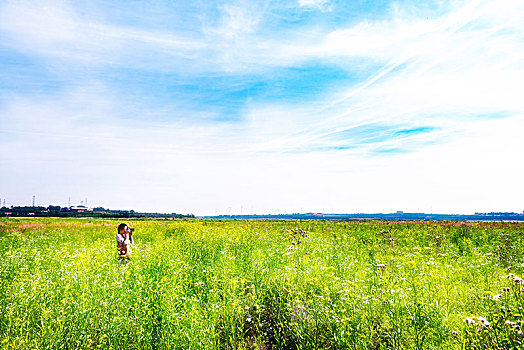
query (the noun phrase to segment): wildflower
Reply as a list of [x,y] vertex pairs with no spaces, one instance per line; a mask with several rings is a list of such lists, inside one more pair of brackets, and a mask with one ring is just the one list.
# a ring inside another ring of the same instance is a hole
[[453,335],[458,335],[458,331],[454,330],[450,333]]
[[472,325],[476,323],[475,320],[471,319],[473,318],[466,317],[465,319],[464,317],[464,322],[468,323],[466,324]]
[[513,281],[517,284],[522,284],[524,281],[523,279],[515,276],[514,278],[513,276]]
[[493,301],[494,299],[496,301],[500,299],[502,295],[500,294],[496,294],[498,295],[493,295],[492,299],[493,297]]
[[385,270],[386,269],[386,265],[384,264],[377,264],[376,267],[381,270]]
[[505,325],[511,326],[515,326],[516,323],[509,320],[506,320],[505,323]]
[[485,318],[481,317],[478,317],[478,319],[480,323],[481,324],[486,328],[490,328],[490,322],[488,322]]

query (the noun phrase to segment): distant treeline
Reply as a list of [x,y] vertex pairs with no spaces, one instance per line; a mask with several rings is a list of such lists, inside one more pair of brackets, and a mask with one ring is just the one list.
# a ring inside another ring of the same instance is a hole
[[524,213],[504,212],[477,213],[473,214],[441,214],[411,213],[398,212],[394,213],[367,213],[345,214],[302,213],[289,214],[267,215],[231,215],[207,216],[202,218],[229,219],[281,219],[285,220],[289,219],[316,220],[375,220],[398,221],[465,221],[524,221]]
[[4,207],[0,208],[0,217],[83,217],[106,218],[138,218],[142,217],[146,218],[194,218],[194,214],[186,214],[188,215],[173,213],[169,214],[159,213],[142,213],[131,210],[116,210],[106,209],[102,207],[90,208],[83,206],[67,207],[53,206],[51,205],[47,207],[37,206],[24,206]]

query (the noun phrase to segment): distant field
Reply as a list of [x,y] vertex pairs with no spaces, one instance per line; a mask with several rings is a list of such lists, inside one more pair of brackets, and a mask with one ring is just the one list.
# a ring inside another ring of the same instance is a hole
[[174,349],[222,349],[400,349],[523,348],[524,307],[523,258],[524,224],[480,222],[382,222],[165,220],[128,222],[136,230],[131,262],[120,267],[116,259],[115,234],[119,221],[86,219],[0,219],[0,348],[5,349]]

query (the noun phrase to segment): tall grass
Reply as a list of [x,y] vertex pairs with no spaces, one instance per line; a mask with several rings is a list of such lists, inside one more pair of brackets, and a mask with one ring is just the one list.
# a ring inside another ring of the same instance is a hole
[[4,349],[174,349],[231,349],[404,349],[523,348],[521,327],[524,313],[524,286],[520,277],[524,269],[522,249],[524,225],[520,223],[392,222],[255,221],[201,220],[173,221],[137,221],[128,223],[136,229],[131,261],[120,266],[116,258],[115,233],[119,222],[110,220],[38,219],[1,219],[0,225],[0,346]]

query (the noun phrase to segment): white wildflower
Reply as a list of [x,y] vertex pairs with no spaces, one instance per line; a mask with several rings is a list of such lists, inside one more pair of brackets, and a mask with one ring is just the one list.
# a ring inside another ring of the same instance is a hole
[[476,323],[475,320],[471,319],[473,318],[466,317],[465,319],[464,317],[464,322],[468,323],[466,324],[472,325]]
[[490,322],[488,322],[485,318],[481,317],[478,317],[479,322],[485,327],[488,328],[490,327]]

